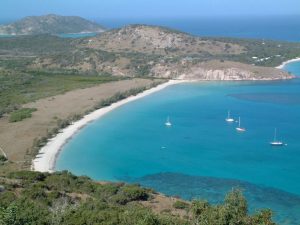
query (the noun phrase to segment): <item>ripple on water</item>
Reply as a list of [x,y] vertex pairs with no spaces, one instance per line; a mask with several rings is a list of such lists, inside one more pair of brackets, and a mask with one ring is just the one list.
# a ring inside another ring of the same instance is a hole
[[300,97],[299,93],[252,93],[241,93],[237,94],[233,94],[227,95],[241,100],[244,100],[256,102],[269,103],[285,105],[299,105],[300,103]]
[[192,176],[176,173],[160,173],[142,177],[131,181],[137,182],[146,187],[153,188],[160,192],[168,195],[179,196],[187,200],[196,199],[205,199],[214,204],[220,203],[223,201],[226,194],[235,187],[240,188],[244,193],[248,201],[250,212],[254,212],[256,209],[271,208],[275,213],[274,219],[281,224],[288,224],[293,225],[300,224],[300,196],[283,191],[279,189],[266,187],[238,180],[220,178],[196,176]]

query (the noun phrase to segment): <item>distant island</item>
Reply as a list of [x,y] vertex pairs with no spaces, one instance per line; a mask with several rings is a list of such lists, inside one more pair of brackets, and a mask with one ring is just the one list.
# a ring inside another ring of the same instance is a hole
[[[118,29],[106,30],[101,26],[79,17],[69,17],[53,15],[35,17],[27,17],[9,25],[0,26],[0,35],[14,35],[0,38],[0,190],[0,224],[45,224],[92,224],[105,222],[112,224],[237,224],[273,224],[271,210],[258,211],[252,215],[248,214],[247,202],[239,190],[234,190],[226,196],[223,204],[211,205],[205,201],[186,202],[179,199],[163,196],[151,190],[128,184],[95,182],[85,177],[78,177],[66,172],[58,172],[50,174],[58,150],[50,147],[49,140],[58,140],[58,133],[64,138],[105,113],[121,105],[173,84],[186,81],[271,80],[293,79],[294,75],[275,67],[286,61],[300,56],[300,43],[230,38],[198,37],[164,27],[143,25],[129,25]],[[77,33],[88,32],[102,33],[93,37],[75,38],[61,38],[56,34]],[[66,128],[73,128],[72,132],[61,132]],[[28,170],[46,171],[45,173],[33,172]],[[37,160],[42,167],[37,167]]]
[[0,35],[25,35],[48,34],[57,34],[78,33],[99,33],[105,31],[104,27],[98,24],[76,16],[63,16],[52,14],[42,16],[30,16],[10,24],[0,26]]

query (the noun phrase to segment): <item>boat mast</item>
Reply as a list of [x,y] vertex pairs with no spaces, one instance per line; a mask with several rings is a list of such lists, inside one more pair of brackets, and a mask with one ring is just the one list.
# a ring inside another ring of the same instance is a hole
[[274,143],[276,141],[277,137],[277,128],[275,128],[274,135]]
[[239,119],[239,126],[238,126],[240,129],[240,116]]

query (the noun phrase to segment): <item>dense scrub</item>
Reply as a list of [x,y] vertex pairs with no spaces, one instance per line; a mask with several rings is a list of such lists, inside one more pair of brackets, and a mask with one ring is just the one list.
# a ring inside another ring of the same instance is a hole
[[[184,204],[188,216],[181,217],[173,213],[174,208],[170,208],[170,211],[158,214],[153,212],[151,208],[146,208],[141,204],[145,201],[151,201],[155,194],[152,190],[146,189],[134,184],[112,183],[101,184],[94,182],[87,177],[78,177],[66,172],[61,172],[52,174],[24,171],[12,173],[6,177],[0,177],[0,225],[21,225],[25,224],[36,225],[52,225],[56,224],[67,225],[99,224],[116,225],[122,224],[123,225],[186,225],[191,224],[238,225],[236,224],[247,225],[258,224],[271,225],[275,224],[271,221],[271,212],[267,210],[258,212],[254,217],[247,214],[247,203],[240,191],[236,190],[228,194],[223,204],[214,206],[204,201],[195,200],[191,203]],[[181,202],[176,204],[181,206]]]
[[7,159],[4,155],[0,155],[0,165],[5,162],[7,161]]
[[230,43],[236,44],[240,45],[244,47],[246,51],[244,53],[237,55],[224,55],[219,58],[234,61],[250,64],[254,64],[258,66],[262,66],[273,67],[280,65],[284,61],[295,58],[300,57],[300,44],[298,43],[277,41],[267,40],[249,39],[229,38],[210,38],[206,40],[212,40]]
[[11,114],[9,120],[11,122],[18,122],[24,120],[24,119],[32,117],[32,113],[36,111],[38,109],[34,108],[24,108],[17,110],[12,113]]

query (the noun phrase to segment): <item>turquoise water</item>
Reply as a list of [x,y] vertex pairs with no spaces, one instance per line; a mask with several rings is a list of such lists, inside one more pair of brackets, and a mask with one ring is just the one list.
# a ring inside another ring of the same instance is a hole
[[[178,195],[186,199],[199,198],[205,198],[214,203],[222,201],[226,192],[230,191],[234,187],[239,187],[243,189],[249,202],[251,211],[264,207],[271,207],[276,213],[275,219],[284,224],[300,224],[300,86],[300,78],[288,81],[258,82],[216,82],[188,83],[172,86],[137,101],[128,104],[106,115],[101,119],[90,124],[77,133],[65,146],[57,161],[56,169],[61,170],[67,169],[79,175],[87,175],[98,180],[137,182],[169,195]],[[243,126],[247,128],[247,133],[237,133],[235,129],[236,124],[226,124],[225,119],[228,109],[232,110],[232,115],[236,118],[240,115]],[[278,138],[289,144],[281,148],[271,147],[268,142],[272,139],[275,126],[278,130]],[[300,62],[287,65],[287,70],[300,75]],[[163,125],[168,115],[174,125],[169,129]]]
[[78,38],[93,37],[95,36],[99,33],[71,33],[67,34],[58,34],[57,36],[64,38]]
[[0,35],[0,38],[6,38],[17,37],[15,35]]

